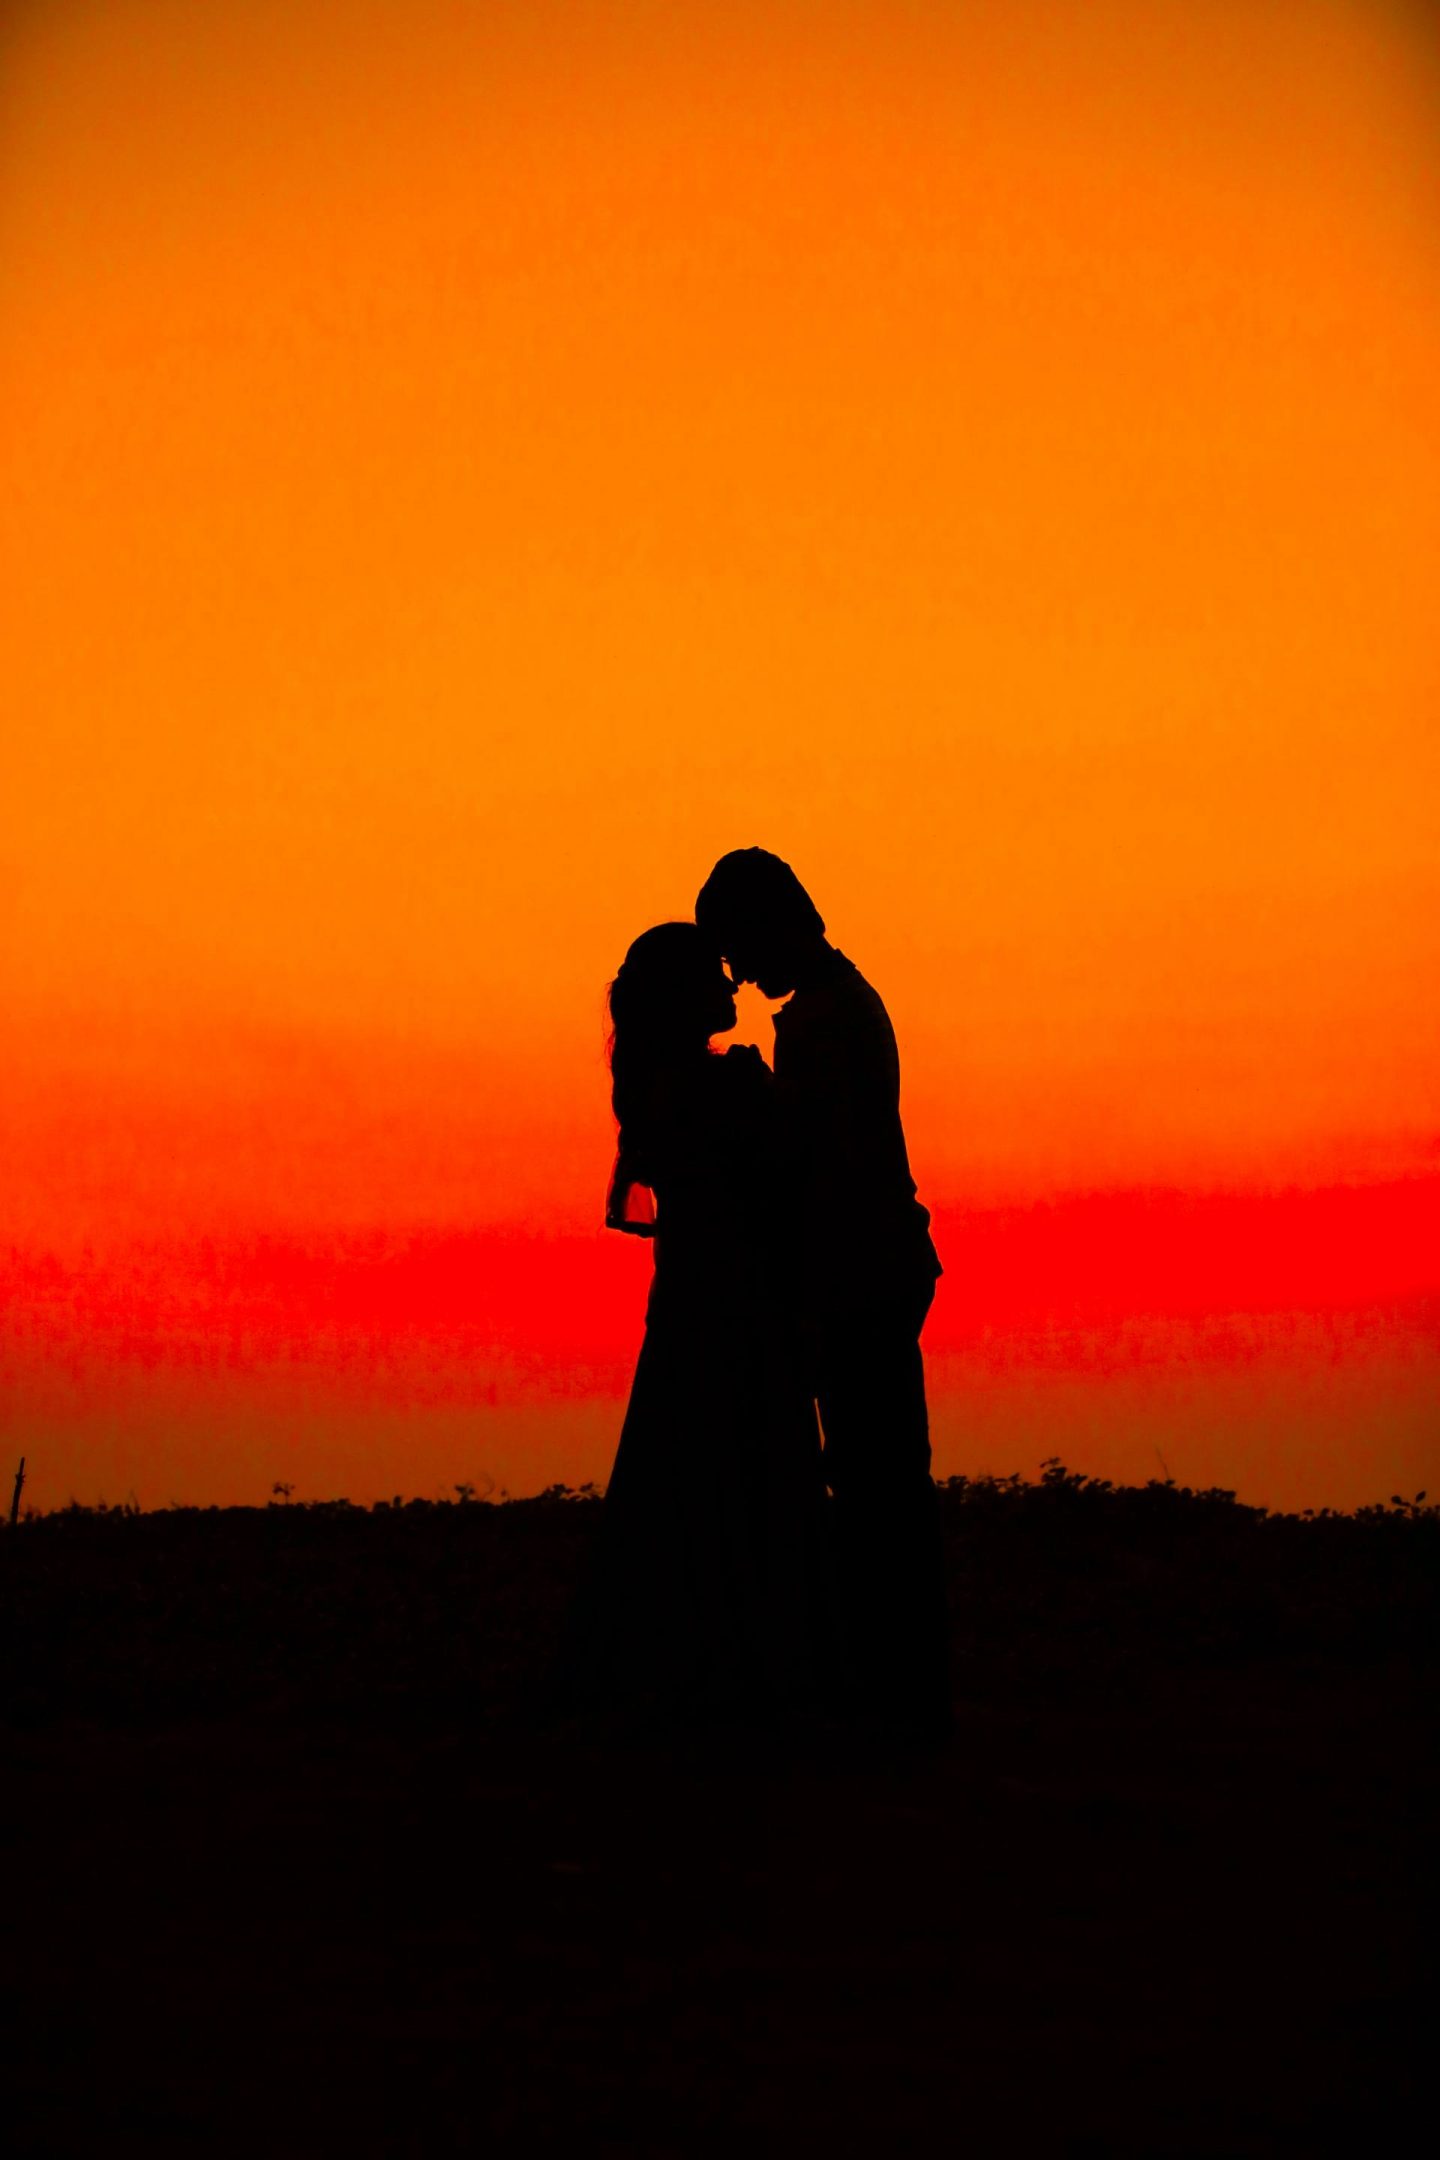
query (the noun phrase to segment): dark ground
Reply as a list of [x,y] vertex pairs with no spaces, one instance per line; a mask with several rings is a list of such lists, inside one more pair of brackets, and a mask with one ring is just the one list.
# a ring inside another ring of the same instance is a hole
[[0,1540],[9,1637],[5,1898],[19,1943],[1,2110],[12,2152],[57,2154],[446,2155],[500,2149],[671,2153],[931,2150],[1002,2156],[1400,2155],[1428,2148],[1405,2119],[1429,2115],[1426,1894],[1436,1827],[1440,1516],[1431,1508],[1299,1521],[1161,1487],[1116,1492],[1052,1472],[1045,1485],[957,1484],[945,1493],[955,1631],[957,1740],[943,1760],[881,1760],[820,1732],[785,1747],[700,1735],[663,1744],[537,1721],[532,1706],[596,1518],[590,1501],[50,1515]]

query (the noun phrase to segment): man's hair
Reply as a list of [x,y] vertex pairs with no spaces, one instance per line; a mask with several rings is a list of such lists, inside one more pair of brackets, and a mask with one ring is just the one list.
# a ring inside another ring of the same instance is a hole
[[716,864],[696,899],[695,923],[723,947],[728,932],[755,929],[824,937],[826,925],[797,876],[786,862],[763,848],[751,847],[728,852]]

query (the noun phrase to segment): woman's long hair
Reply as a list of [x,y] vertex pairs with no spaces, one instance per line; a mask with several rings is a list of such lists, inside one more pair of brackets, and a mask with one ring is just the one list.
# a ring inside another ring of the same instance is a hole
[[709,1036],[705,1003],[706,980],[720,965],[712,943],[690,922],[665,922],[645,932],[633,942],[607,993],[611,1028],[608,1045],[612,1107],[620,1129],[620,1151],[634,1177],[649,1182],[667,1077],[680,1065],[705,1051]]

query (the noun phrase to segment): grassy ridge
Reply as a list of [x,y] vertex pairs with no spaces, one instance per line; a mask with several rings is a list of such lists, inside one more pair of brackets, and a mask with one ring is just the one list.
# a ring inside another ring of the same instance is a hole
[[425,2160],[485,2152],[760,2153],[958,2151],[991,2160],[1289,2160],[1405,2151],[1428,2103],[1436,1702],[1440,1519],[1422,1500],[1306,1520],[1164,1485],[1119,1490],[1048,1465],[1044,1478],[956,1481],[943,1490],[955,1656],[956,1743],[942,1758],[894,1761],[820,1733],[774,1750],[711,1731],[656,1741],[529,1717],[600,1519],[595,1497],[190,1511],[61,1510],[0,1537],[0,1576],[16,1649],[5,1680],[10,1921],[20,1948],[6,2122],[16,2152]]
[[[0,1543],[15,1655],[4,1697],[5,1715],[20,1721],[170,1722],[245,1714],[507,1721],[524,1707],[546,1671],[600,1517],[598,1498],[557,1488],[529,1501],[274,1504],[256,1509],[70,1508],[26,1519]],[[956,1689],[960,1702],[1052,1698],[1058,1690],[1094,1698],[1184,1670],[1232,1670],[1258,1660],[1391,1661],[1430,1657],[1440,1642],[1440,1511],[1419,1496],[1343,1515],[1285,1516],[1242,1505],[1227,1491],[1196,1492],[1167,1483],[1119,1488],[1048,1464],[1040,1479],[953,1479],[940,1489],[950,1573]]]

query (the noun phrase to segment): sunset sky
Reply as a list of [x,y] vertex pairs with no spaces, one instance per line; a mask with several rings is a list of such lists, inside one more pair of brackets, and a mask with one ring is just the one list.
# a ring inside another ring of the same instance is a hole
[[[13,0],[0,20],[0,616],[7,712],[0,804],[0,1250],[5,1434],[41,1507],[79,1498],[264,1500],[277,1478],[309,1497],[605,1477],[641,1318],[645,1255],[597,1229],[613,1136],[603,1058],[604,985],[641,927],[688,912],[717,854],[756,841],[789,857],[896,1020],[912,1158],[948,1270],[929,1340],[939,1470],[1031,1470],[1050,1453],[1108,1475],[1174,1474],[1286,1505],[1351,1504],[1436,1481],[1440,1265],[1440,38],[1429,10],[1377,0],[1033,0],[491,5],[488,0]],[[749,992],[741,1032],[768,1046],[768,1009]]]

